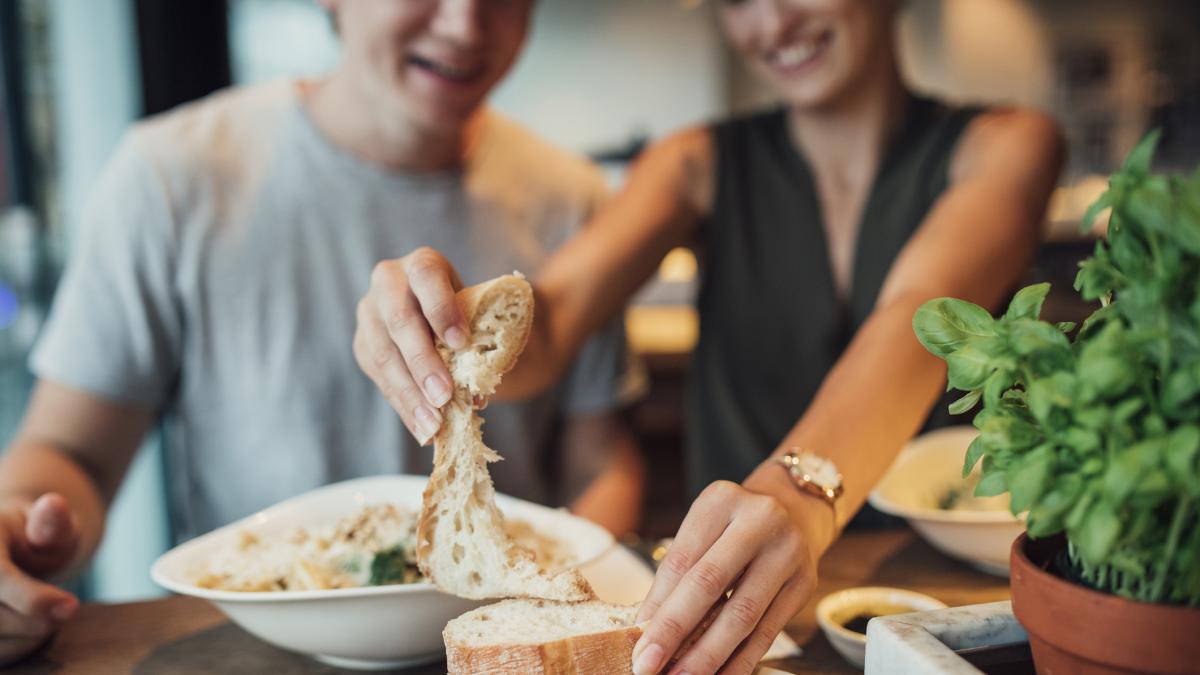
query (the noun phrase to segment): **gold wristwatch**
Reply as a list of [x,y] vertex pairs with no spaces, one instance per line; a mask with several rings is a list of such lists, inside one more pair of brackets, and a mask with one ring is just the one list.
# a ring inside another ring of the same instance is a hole
[[834,531],[838,530],[837,501],[844,491],[842,476],[832,461],[808,451],[792,449],[775,459],[786,468],[793,483],[802,491],[813,495],[823,500],[829,505],[833,513]]

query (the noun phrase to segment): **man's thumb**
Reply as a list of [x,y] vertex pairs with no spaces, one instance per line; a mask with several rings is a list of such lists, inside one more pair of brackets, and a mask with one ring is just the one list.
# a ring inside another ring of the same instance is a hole
[[77,534],[73,515],[67,500],[57,493],[47,493],[38,498],[28,511],[26,521],[26,538],[33,549],[55,549],[73,542]]

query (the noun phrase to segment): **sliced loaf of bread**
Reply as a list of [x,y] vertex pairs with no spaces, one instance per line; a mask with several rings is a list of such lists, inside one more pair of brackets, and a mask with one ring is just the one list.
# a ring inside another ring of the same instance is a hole
[[475,403],[493,394],[503,374],[513,367],[527,340],[532,324],[534,300],[531,286],[519,275],[507,275],[459,292],[457,299],[470,327],[470,346],[456,351],[441,343],[437,346],[454,379],[454,397],[442,408],[443,424],[435,439],[434,467],[423,499],[423,506],[418,525],[416,555],[420,569],[438,588],[458,596],[475,599],[519,597],[572,601],[590,600],[596,596],[579,571],[544,572],[536,563],[533,553],[515,543],[506,532],[503,516],[495,504],[495,492],[487,465],[501,457],[484,444]]
[[503,673],[518,673],[531,675],[630,674],[632,649],[641,635],[641,627],[634,624],[637,608],[598,602],[567,603],[525,599],[504,601],[469,612],[449,622],[443,633],[447,654],[447,670],[450,675],[477,675]]

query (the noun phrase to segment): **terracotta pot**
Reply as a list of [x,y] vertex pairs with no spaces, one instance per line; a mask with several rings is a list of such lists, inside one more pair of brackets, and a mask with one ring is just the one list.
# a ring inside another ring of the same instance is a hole
[[1014,543],[1011,552],[1011,589],[1014,614],[1028,632],[1037,672],[1041,675],[1100,675],[1138,673],[1171,674],[1200,673],[1200,609],[1143,603],[1096,591],[1066,580],[1049,570],[1053,560],[1066,546],[1065,538],[1059,537],[1035,541],[1022,534]]

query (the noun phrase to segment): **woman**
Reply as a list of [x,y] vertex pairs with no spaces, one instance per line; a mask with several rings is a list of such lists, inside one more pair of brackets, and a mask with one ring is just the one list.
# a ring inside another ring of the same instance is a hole
[[[677,133],[649,149],[632,170],[623,193],[551,261],[537,280],[538,320],[524,358],[505,381],[505,396],[527,395],[553,382],[584,338],[616,314],[672,247],[694,244],[702,251],[701,331],[688,398],[690,479],[698,494],[640,612],[650,622],[634,653],[635,673],[657,673],[728,588],[733,592],[701,639],[673,666],[672,673],[749,672],[787,621],[805,604],[815,585],[817,561],[939,396],[945,373],[912,336],[911,317],[926,299],[949,295],[994,307],[1021,276],[1034,252],[1045,207],[1061,164],[1062,140],[1052,120],[1026,110],[960,111],[911,95],[898,73],[893,32],[898,0],[725,0],[718,9],[726,37],[787,101],[783,109]],[[360,363],[413,431],[438,415],[426,394],[447,376],[432,344],[433,333],[454,347],[464,346],[466,327],[451,298],[459,279],[438,253],[425,249],[376,266],[371,291],[360,303],[355,348]],[[778,459],[797,447],[803,462],[842,473],[842,485],[796,479]]]

